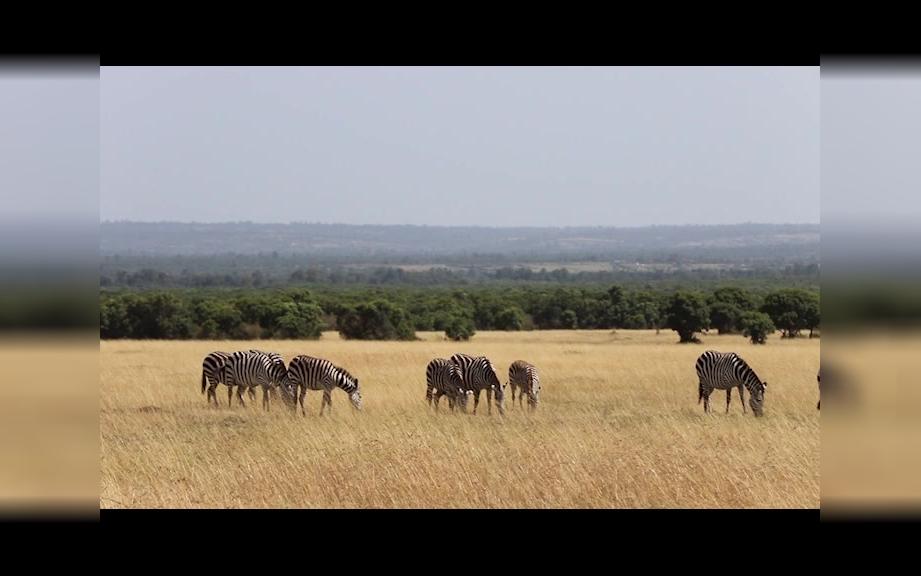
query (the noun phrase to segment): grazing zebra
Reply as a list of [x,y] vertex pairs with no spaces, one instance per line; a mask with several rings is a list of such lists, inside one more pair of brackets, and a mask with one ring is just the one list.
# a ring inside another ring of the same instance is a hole
[[260,386],[263,390],[263,408],[269,410],[269,391],[279,385],[282,389],[282,398],[289,407],[295,407],[295,402],[291,387],[287,380],[287,370],[279,370],[278,365],[267,354],[260,352],[248,351],[244,352],[235,352],[227,359],[223,368],[223,380],[227,386],[237,385],[237,396],[240,404],[245,406],[242,393],[244,388],[251,389]]
[[353,408],[361,411],[362,401],[358,379],[350,374],[344,369],[336,366],[327,360],[303,355],[299,355],[292,359],[288,367],[288,378],[296,394],[299,390],[298,400],[302,409],[302,413],[305,417],[304,401],[307,390],[323,390],[323,400],[320,411],[320,417],[327,405],[331,413],[331,393],[334,387],[338,387],[348,394]]
[[487,400],[489,408],[488,413],[491,414],[492,404],[492,395],[495,391],[497,404],[500,414],[504,414],[504,392],[491,362],[484,356],[474,357],[463,354],[456,354],[451,357],[451,361],[461,369],[461,376],[467,389],[473,391],[475,400],[473,413],[475,414],[479,403],[480,393],[485,389],[487,393]]
[[539,402],[540,386],[539,374],[537,368],[527,362],[520,360],[513,362],[509,369],[509,382],[512,392],[513,406],[515,401],[516,389],[520,389],[519,395],[519,405],[523,405],[523,399],[527,393],[529,410],[535,410]]
[[[267,352],[256,349],[250,349],[249,352],[253,353],[264,354],[268,356],[273,365],[273,371],[276,375],[276,382],[287,384],[287,366],[282,356],[274,352]],[[251,400],[255,400],[255,393],[254,388],[249,388],[248,390]],[[274,396],[275,388],[270,388],[269,392]]]
[[442,395],[446,395],[449,401],[449,405],[452,411],[459,405],[462,411],[466,413],[468,392],[465,388],[460,369],[454,362],[441,358],[436,358],[429,363],[426,370],[426,380],[427,384],[426,399],[430,407],[434,399],[435,412],[437,412],[440,399]]
[[[201,390],[204,395],[207,386],[207,400],[210,405],[212,397],[217,406],[216,389],[218,385],[224,383],[222,379],[223,368],[225,363],[230,356],[227,352],[215,351],[207,355],[204,359],[202,365],[202,369]],[[228,387],[228,404],[230,404],[232,396],[232,387]]]
[[732,388],[738,387],[743,410],[745,414],[744,393],[746,387],[750,394],[749,402],[755,416],[762,416],[764,398],[767,382],[761,381],[755,373],[741,357],[734,353],[722,353],[710,350],[701,354],[696,363],[696,370],[699,377],[699,403],[703,399],[705,412],[710,412],[709,397],[714,389],[725,389],[727,393],[727,403],[726,412],[729,412]]

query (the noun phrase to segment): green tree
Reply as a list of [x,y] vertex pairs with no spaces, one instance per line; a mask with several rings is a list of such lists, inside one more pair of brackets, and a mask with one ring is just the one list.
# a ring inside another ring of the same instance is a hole
[[815,294],[799,289],[783,289],[767,294],[760,310],[770,316],[775,326],[781,330],[783,338],[790,338],[798,336],[801,330],[808,328],[810,323],[818,321],[818,299]]
[[709,311],[703,296],[697,293],[679,291],[673,294],[669,300],[665,310],[666,322],[666,327],[679,333],[680,343],[699,342],[695,334],[705,329],[709,324]]
[[295,339],[318,339],[321,335],[323,324],[323,310],[317,303],[300,301],[287,304],[285,313],[276,320],[277,334],[284,338]]
[[567,329],[574,329],[578,327],[578,317],[575,311],[569,309],[565,309],[560,316],[560,327]]
[[820,310],[820,306],[818,298],[814,298],[809,304],[806,311],[805,320],[805,328],[809,329],[809,337],[813,338],[815,329],[819,328],[821,315]]
[[452,319],[445,328],[445,332],[447,337],[455,341],[465,341],[470,339],[475,333],[474,323],[468,318],[461,316],[457,316]]
[[752,344],[765,344],[768,336],[776,330],[775,326],[770,318],[767,314],[760,312],[746,312],[740,318],[740,325],[743,331],[743,335],[751,339]]
[[498,313],[495,318],[495,328],[499,330],[512,331],[517,331],[522,330],[525,320],[524,312],[517,306],[505,308]]
[[754,299],[748,292],[736,287],[721,287],[714,291],[708,299],[708,306],[710,310],[710,326],[716,328],[720,334],[737,332],[741,327],[740,319],[747,312],[755,311],[756,307]]
[[343,338],[350,339],[375,340],[415,340],[415,332],[412,323],[403,309],[385,300],[375,300],[369,303],[363,303],[345,311],[337,320],[338,329]]
[[129,302],[126,311],[133,323],[132,338],[153,339],[186,339],[192,337],[195,331],[193,322],[185,306],[185,302],[173,294],[158,292],[143,295]]
[[100,337],[103,339],[113,339],[130,338],[133,334],[132,319],[128,312],[128,297],[120,297],[116,298],[110,298],[103,301],[100,307]]

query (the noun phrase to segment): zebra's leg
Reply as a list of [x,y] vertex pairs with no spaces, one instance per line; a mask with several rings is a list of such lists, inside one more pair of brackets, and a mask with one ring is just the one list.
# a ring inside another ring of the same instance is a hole
[[710,411],[710,403],[709,399],[711,391],[711,390],[708,389],[703,391],[703,400],[705,413],[709,413]]
[[265,410],[269,412],[269,393],[267,388],[263,388],[263,405]]
[[249,397],[251,401],[255,402],[256,397],[256,393],[254,388],[250,387],[247,390]]
[[438,412],[439,408],[440,399],[443,394],[441,391],[436,391],[434,395],[434,408],[436,413]]
[[476,391],[475,398],[475,402],[474,407],[473,414],[476,414],[478,405],[480,400],[480,394],[483,390],[479,389]]
[[726,392],[726,414],[730,413],[729,412],[730,407],[731,395],[732,388],[728,388]]
[[329,405],[328,413],[332,414],[331,413],[331,390],[324,388],[323,399],[321,406],[320,415],[321,417],[325,408]]
[[486,390],[486,394],[488,407],[488,414],[491,415],[492,403],[492,390],[491,388]]
[[233,389],[232,385],[228,385],[228,406],[232,406],[232,403]]
[[739,388],[739,392],[740,402],[742,406],[743,414],[747,413],[746,412],[745,404],[744,399],[744,390],[745,390],[744,386],[740,385]]
[[301,407],[303,416],[306,417],[306,414],[304,406],[304,402],[307,390],[305,385],[301,390],[299,396],[299,403]]
[[426,400],[429,407],[430,408],[432,407],[434,390],[434,387],[430,386],[427,386],[426,395]]
[[237,394],[238,400],[241,406],[245,408],[245,403],[243,397],[244,388],[242,385],[238,385],[237,388]]
[[512,398],[513,404],[514,404],[516,397],[516,387],[514,383],[509,384],[511,388]]

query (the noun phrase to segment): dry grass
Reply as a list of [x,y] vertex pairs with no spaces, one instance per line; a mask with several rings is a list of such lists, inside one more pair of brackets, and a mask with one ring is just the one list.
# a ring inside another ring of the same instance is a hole
[[[653,507],[774,507],[819,508],[819,416],[815,408],[819,340],[782,341],[775,337],[759,348],[736,336],[707,336],[704,345],[676,345],[675,333],[646,331],[561,331],[514,333],[478,333],[470,343],[445,342],[441,334],[421,334],[422,342],[345,342],[328,333],[319,342],[260,342],[257,347],[276,350],[288,358],[300,352],[328,358],[361,378],[365,410],[353,415],[345,393],[334,391],[332,416],[318,417],[321,392],[308,393],[308,417],[289,415],[278,401],[267,414],[258,402],[227,408],[225,387],[218,388],[221,408],[209,407],[200,391],[201,359],[208,351],[247,349],[247,342],[101,342],[101,507],[401,507],[512,507],[590,508]],[[527,359],[542,371],[541,407],[534,416],[510,406],[505,417],[486,415],[485,394],[478,415],[467,415],[430,412],[424,403],[426,363],[433,357],[448,357],[455,352],[487,354],[496,365],[503,383],[512,360]],[[707,348],[741,353],[768,384],[764,419],[742,414],[737,394],[729,414],[725,414],[725,394],[718,392],[711,398],[715,413],[706,417],[697,402],[696,357]]]

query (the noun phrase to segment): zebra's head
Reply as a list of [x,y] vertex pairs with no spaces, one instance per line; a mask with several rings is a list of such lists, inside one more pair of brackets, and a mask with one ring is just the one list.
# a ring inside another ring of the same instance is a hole
[[759,417],[764,415],[763,414],[764,394],[766,390],[767,382],[761,382],[752,387],[749,400],[751,409],[755,415]]
[[494,393],[500,414],[504,414],[505,409],[504,402],[504,390],[505,386],[502,385],[491,362],[487,359],[485,363],[487,382]]
[[345,378],[354,388],[349,394],[350,401],[353,408],[360,411],[362,408],[362,398],[358,378],[346,373],[342,374]]
[[465,413],[467,412],[468,400],[473,394],[473,392],[467,390],[461,386],[457,390],[455,401],[456,405],[460,407],[461,411]]

